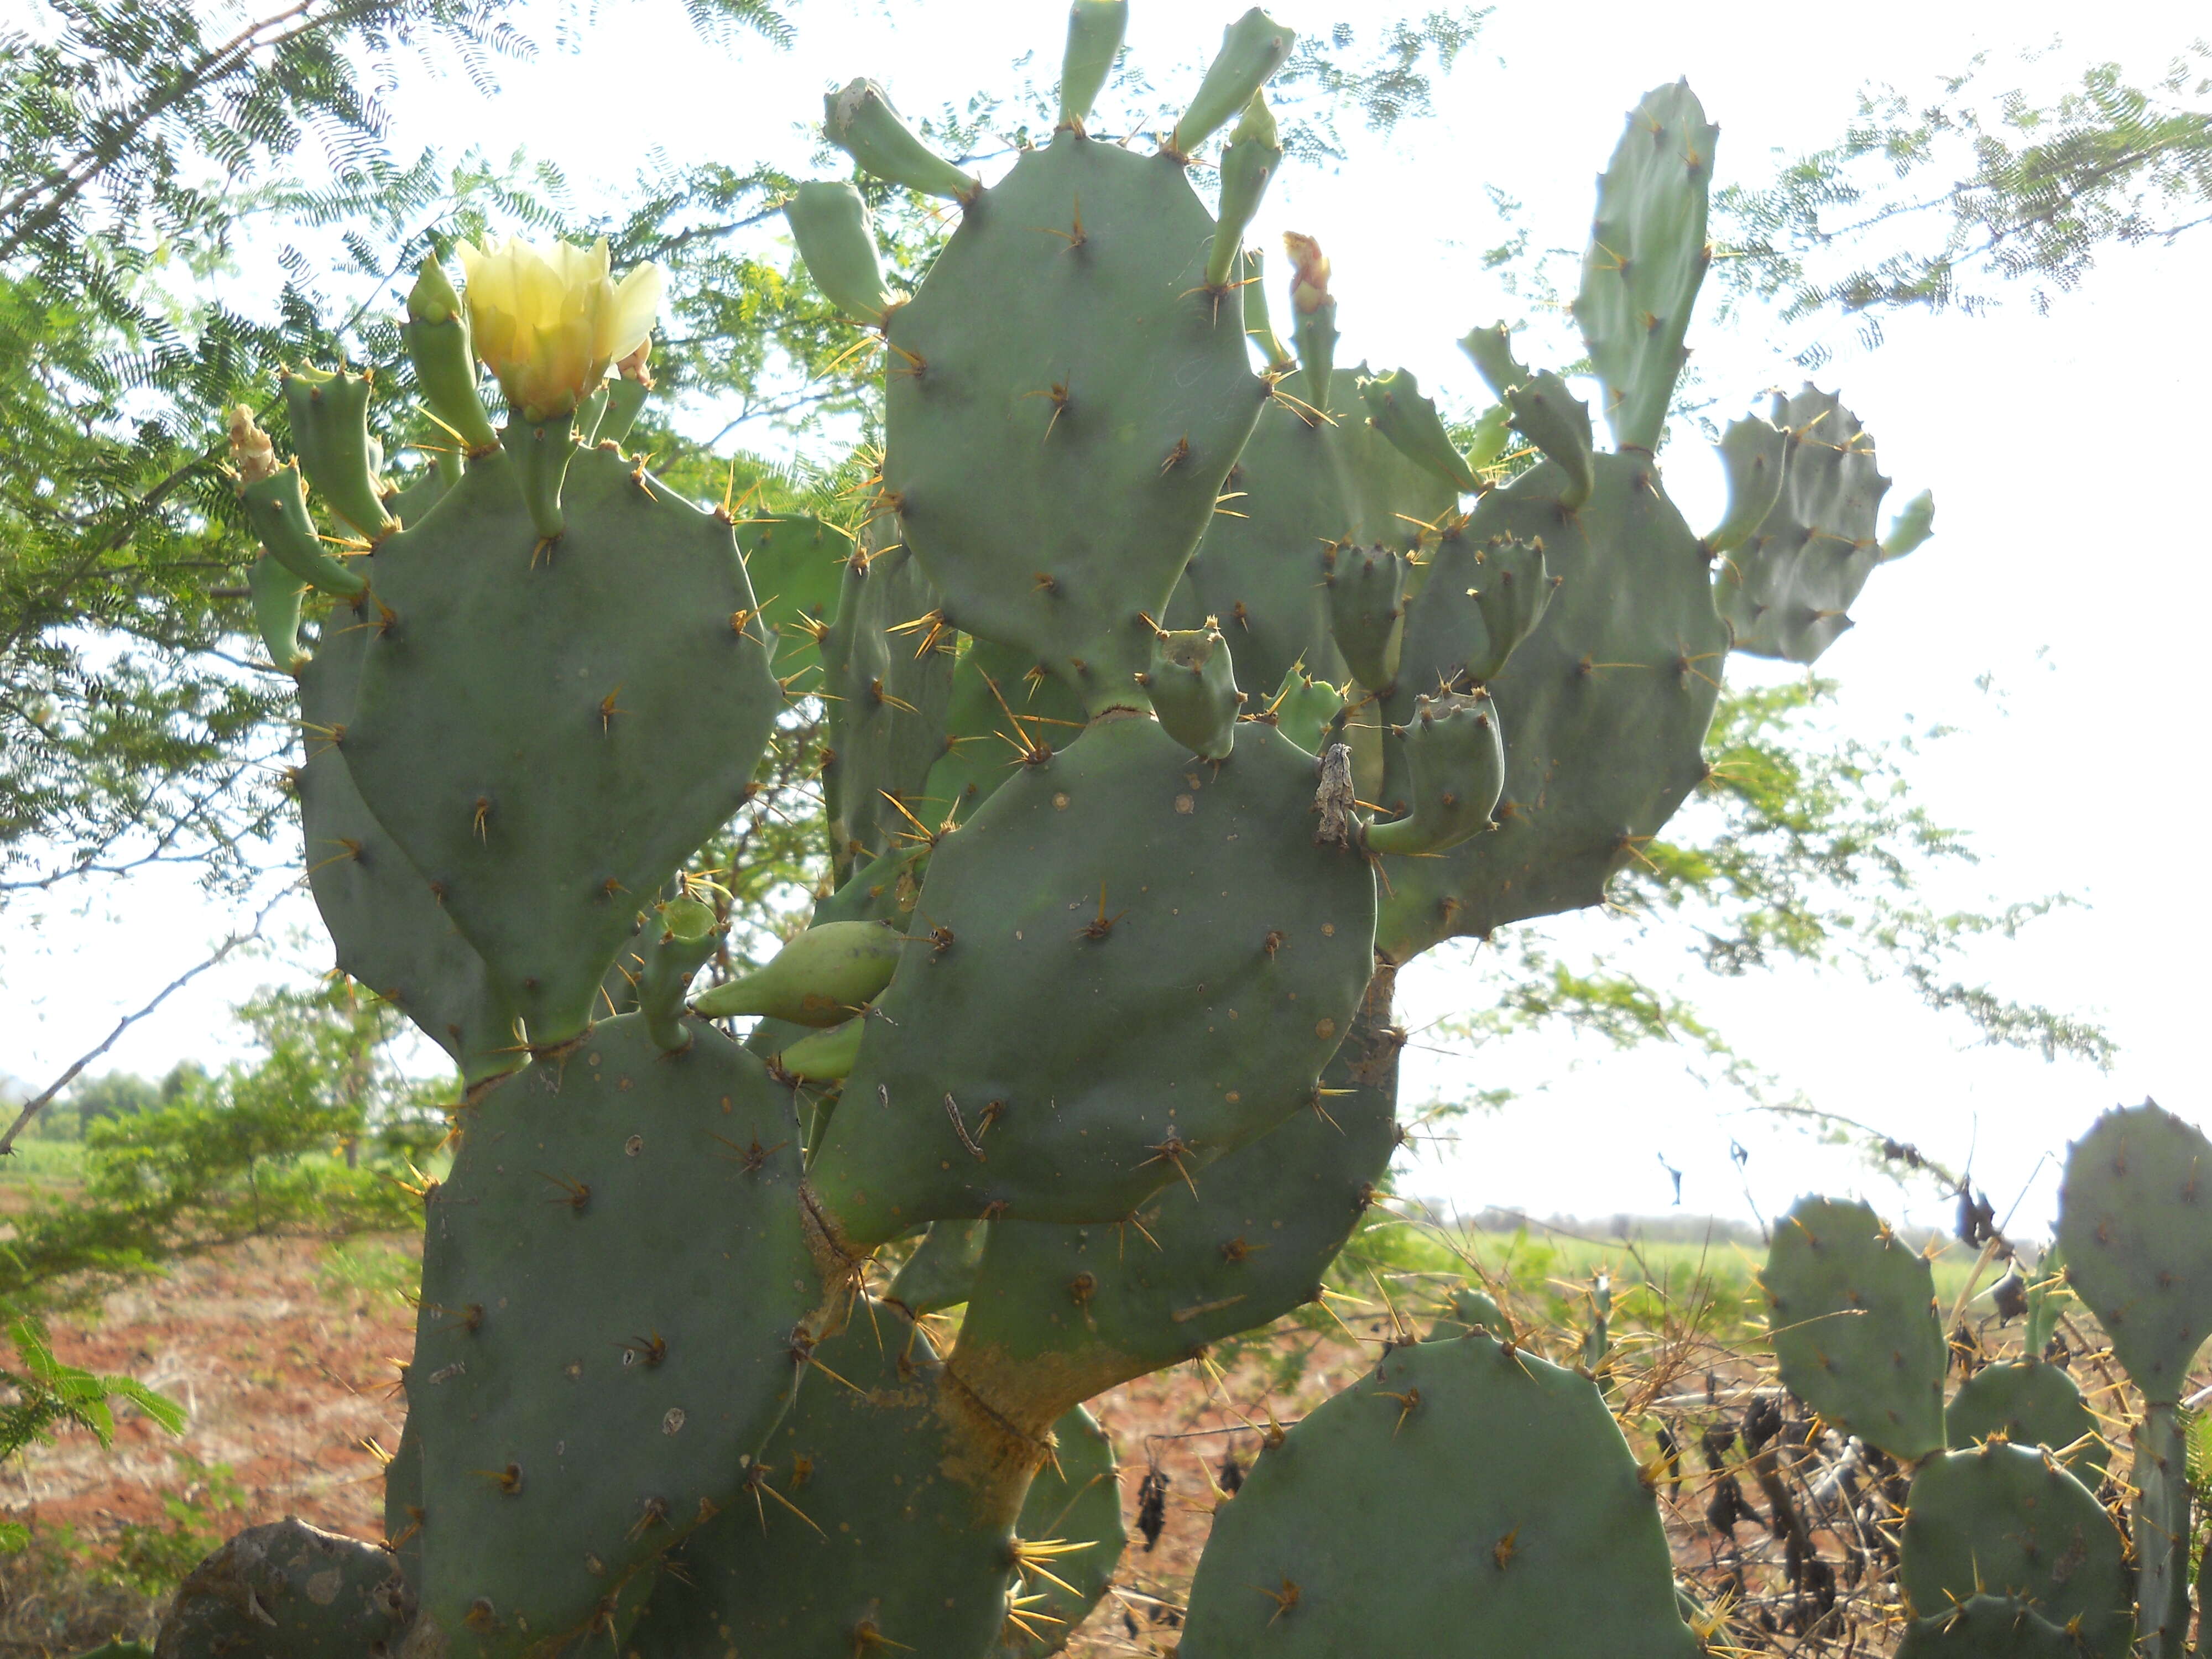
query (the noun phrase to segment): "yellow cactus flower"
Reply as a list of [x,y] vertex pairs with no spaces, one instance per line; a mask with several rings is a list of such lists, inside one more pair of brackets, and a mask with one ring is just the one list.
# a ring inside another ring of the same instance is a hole
[[602,238],[588,249],[558,241],[543,246],[517,237],[477,246],[463,241],[458,248],[466,277],[465,301],[476,351],[500,383],[514,415],[535,421],[567,413],[599,386],[611,366],[646,343],[659,315],[665,279],[658,264],[635,266],[617,283],[611,279],[607,241]]

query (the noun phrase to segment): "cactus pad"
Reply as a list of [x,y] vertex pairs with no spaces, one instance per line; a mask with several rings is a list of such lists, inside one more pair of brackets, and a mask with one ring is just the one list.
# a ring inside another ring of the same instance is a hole
[[1907,1462],[1944,1445],[1942,1383],[1948,1356],[1934,1305],[1930,1267],[1863,1203],[1802,1198],[1776,1228],[1762,1278],[1771,1306],[1771,1340],[1784,1383],[1831,1423]]
[[2059,1367],[2033,1357],[1987,1364],[1960,1386],[1945,1409],[1946,1443],[1954,1449],[1965,1449],[1997,1435],[2014,1445],[2045,1447],[2086,1485],[2094,1486],[2105,1478],[2110,1450],[2099,1434],[2096,1419],[2071,1377]]
[[[1705,555],[1659,486],[1649,456],[1596,455],[1595,492],[1577,513],[1564,514],[1559,499],[1571,481],[1558,466],[1546,463],[1483,499],[1462,535],[1480,549],[1496,536],[1542,548],[1544,570],[1561,579],[1533,630],[1488,682],[1506,744],[1506,778],[1495,830],[1437,856],[1389,861],[1377,946],[1398,962],[1451,935],[1482,935],[1509,922],[1601,902],[1607,878],[1664,824],[1706,772],[1700,746],[1716,702],[1728,634],[1712,605]],[[1407,659],[1400,678],[1410,684],[1425,591],[1408,617]]]
[[310,891],[336,947],[337,966],[406,1014],[455,1060],[470,1085],[518,1069],[524,1060],[517,1014],[474,948],[458,931],[423,877],[362,801],[341,751],[369,637],[368,624],[352,607],[341,604],[326,618],[319,649],[297,673],[305,756],[297,776]]
[[410,1424],[422,1444],[425,1556],[422,1606],[456,1655],[518,1654],[569,1633],[602,1627],[610,1599],[728,1490],[741,1457],[755,1450],[785,1407],[794,1372],[793,1331],[819,1295],[800,1229],[798,1161],[787,1092],[718,1031],[698,1024],[690,1048],[665,1054],[635,1014],[599,1024],[583,1043],[501,1083],[468,1112],[453,1171],[429,1203],[416,1351],[409,1375]]
[[1146,158],[1063,130],[973,203],[914,297],[890,315],[884,488],[908,542],[945,596],[944,610],[962,629],[1028,651],[1066,678],[1091,708],[1130,705],[1154,619],[1160,617],[1266,395],[1246,361],[1241,291],[1206,292],[1204,266],[1215,225],[1173,158]]
[[1014,1614],[1002,1632],[994,1659],[1039,1659],[1060,1650],[1104,1595],[1127,1543],[1113,1441],[1089,1413],[1079,1407],[1067,1413],[1054,1425],[1054,1458],[1034,1477],[1017,1523],[1017,1535],[1026,1544],[1065,1551],[1042,1559],[1052,1577],[1035,1575],[1017,1589]]
[[1324,1273],[1365,1212],[1399,1141],[1395,1118],[1398,1039],[1389,1030],[1389,984],[1379,977],[1356,1024],[1323,1074],[1322,1097],[1265,1134],[1205,1167],[1192,1188],[1174,1181],[1142,1206],[1130,1225],[1056,1226],[1008,1221],[992,1223],[951,1367],[964,1386],[1003,1417],[1034,1433],[1073,1404],[1123,1381],[1191,1357],[1215,1341],[1266,1324],[1317,1297]]
[[2110,1110],[2069,1149],[2061,1193],[2057,1235],[2069,1282],[2103,1328],[2119,1361],[2149,1401],[2167,1402],[2179,1399],[2190,1364],[2212,1326],[2212,1144],[2193,1126],[2147,1101],[2142,1107]]
[[1771,423],[1789,434],[1780,496],[1749,538],[1729,556],[1717,580],[1720,606],[1735,630],[1735,649],[1810,665],[1852,624],[1848,611],[1873,570],[1886,556],[1876,538],[1876,513],[1891,482],[1877,470],[1874,441],[1838,398],[1807,384],[1795,398],[1775,395]]
[[769,671],[766,640],[729,526],[683,503],[612,452],[590,449],[575,457],[564,487],[565,534],[538,545],[524,512],[514,463],[503,454],[471,467],[422,524],[386,538],[375,556],[378,611],[353,720],[340,746],[363,799],[429,881],[541,1045],[574,1036],[589,1019],[601,975],[632,930],[636,909],[740,804],[781,698]]
[[2041,1617],[2027,1605],[2009,1597],[1978,1594],[1939,1615],[1911,1623],[1896,1651],[1897,1659],[2079,1659],[2083,1650],[2073,1636]]
[[842,1333],[821,1344],[796,1406],[732,1485],[734,1502],[676,1551],[632,1638],[641,1659],[685,1659],[731,1650],[793,1659],[849,1659],[855,1654],[981,1655],[998,1634],[1005,1617],[1018,1502],[968,1483],[962,1443],[937,1407],[937,1358],[920,1328],[893,1305],[879,1303],[855,1309]]
[[1995,1441],[1973,1449],[1947,1453],[1929,1460],[1912,1479],[1901,1535],[1900,1585],[1913,1612],[1923,1619],[1942,1615],[1979,1594],[2008,1596],[2033,1607],[2042,1618],[2078,1636],[2084,1651],[2107,1659],[2125,1659],[2133,1641],[2132,1586],[2122,1534],[2087,1488],[2042,1452]]
[[1511,1659],[1560,1648],[1562,1620],[1571,1610],[1575,1652],[1692,1656],[1700,1650],[1678,1613],[1668,1547],[1656,1505],[1597,1389],[1576,1374],[1478,1334],[1395,1349],[1364,1379],[1316,1409],[1257,1462],[1237,1497],[1220,1509],[1191,1591],[1184,1648],[1212,1659],[1448,1652],[1471,1659]]
[[1182,1180],[1304,1104],[1351,1022],[1371,971],[1372,875],[1357,854],[1315,843],[1316,763],[1261,722],[1245,723],[1233,757],[1218,765],[1196,760],[1149,720],[1125,716],[1096,723],[1072,745],[1009,781],[933,853],[913,930],[810,1178],[850,1243],[872,1246],[927,1220],[982,1217],[1082,1223],[1121,1219],[1167,1182]]

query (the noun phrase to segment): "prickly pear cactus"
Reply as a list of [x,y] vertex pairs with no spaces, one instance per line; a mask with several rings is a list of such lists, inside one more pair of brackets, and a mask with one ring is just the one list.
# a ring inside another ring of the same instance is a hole
[[[1464,342],[1494,398],[1465,443],[1411,374],[1352,366],[1321,242],[1291,234],[1279,338],[1249,230],[1284,152],[1263,90],[1295,37],[1257,9],[1233,23],[1188,108],[1152,155],[1087,131],[1125,33],[1121,0],[1076,0],[1055,126],[990,182],[933,152],[865,78],[826,100],[827,136],[877,179],[944,198],[950,235],[928,270],[892,277],[851,182],[806,183],[785,211],[806,270],[884,351],[884,455],[848,523],[699,509],[622,452],[645,400],[657,273],[612,274],[605,247],[462,246],[467,293],[427,261],[403,331],[427,413],[457,446],[397,491],[368,441],[368,376],[300,372],[283,389],[296,465],[246,419],[232,433],[242,505],[267,549],[247,585],[272,665],[300,683],[310,878],[345,969],[409,1012],[460,1064],[452,1172],[427,1193],[423,1291],[404,1438],[387,1474],[386,1544],[420,1609],[404,1640],[413,1659],[516,1659],[553,1650],[1007,1658],[1054,1651],[1103,1595],[1123,1544],[1114,1455],[1082,1401],[1312,1303],[1398,1147],[1394,972],[1432,944],[1600,902],[1694,787],[1727,651],[1863,582],[1873,473],[1863,433],[1824,448],[1814,408],[1729,428],[1730,510],[1701,538],[1668,501],[1657,454],[1701,273],[1713,130],[1685,86],[1646,99],[1607,169],[1577,307],[1613,448],[1559,373],[1522,366],[1502,326]],[[1188,1653],[1531,1652],[1573,1648],[1688,1656],[1656,1510],[1596,1388],[1521,1349],[1496,1304],[1470,1291],[1443,1326],[1291,1431],[1223,1510],[1191,1604]],[[1942,1351],[1920,1264],[1861,1212],[1800,1211],[1769,1272],[1784,1377],[1837,1423],[1907,1458],[1940,1445]],[[702,852],[745,799],[781,710],[816,698],[827,879],[807,927],[762,968],[691,992],[725,935]],[[1854,553],[1833,568],[1791,550],[1842,525]],[[1584,1364],[1607,1363],[1607,1289],[1594,1285]],[[503,425],[484,406],[479,362],[504,392]]]
[[2033,1357],[1988,1364],[1960,1386],[1945,1409],[1946,1444],[1960,1450],[1997,1437],[2019,1446],[2039,1446],[2051,1451],[2086,1484],[2094,1486],[2104,1479],[2110,1454],[2094,1414],[2072,1378],[2061,1368]]
[[1692,1656],[1701,1650],[1678,1613],[1666,1538],[1634,1459],[1594,1385],[1581,1376],[1481,1334],[1395,1349],[1370,1376],[1316,1409],[1256,1462],[1237,1496],[1221,1509],[1191,1591],[1184,1646],[1215,1656],[1443,1652],[1504,1658],[1553,1649],[1564,1610],[1573,1608],[1576,1648],[1590,1652]]
[[1944,1445],[1942,1381],[1948,1357],[1933,1302],[1932,1274],[1926,1260],[1908,1248],[1867,1205],[1809,1197],[1801,1200],[1777,1226],[1762,1278],[1771,1308],[1770,1339],[1785,1384],[1830,1421],[1905,1462],[1915,1460]]

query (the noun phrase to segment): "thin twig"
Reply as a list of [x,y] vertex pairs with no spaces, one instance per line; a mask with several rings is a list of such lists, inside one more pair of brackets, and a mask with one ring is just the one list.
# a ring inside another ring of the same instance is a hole
[[172,981],[143,1006],[121,1019],[104,1040],[69,1066],[53,1083],[24,1106],[4,1134],[0,1134],[0,1157],[12,1154],[17,1137],[31,1121],[90,1064],[109,1050],[131,1026],[154,1012],[170,995],[226,958],[237,947],[258,937],[267,917],[286,895],[288,889],[270,899],[256,915],[250,928],[229,936],[206,958]]

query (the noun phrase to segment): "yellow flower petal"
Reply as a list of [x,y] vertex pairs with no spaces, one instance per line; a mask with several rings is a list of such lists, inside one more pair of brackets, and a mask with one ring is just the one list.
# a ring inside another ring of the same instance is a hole
[[647,339],[658,315],[665,280],[657,266],[644,265],[626,274],[619,286],[611,280],[611,252],[604,237],[587,248],[558,241],[542,246],[519,237],[457,246],[467,283],[465,299],[477,352],[501,383],[513,410],[550,416],[572,409],[603,380],[611,363]]

